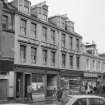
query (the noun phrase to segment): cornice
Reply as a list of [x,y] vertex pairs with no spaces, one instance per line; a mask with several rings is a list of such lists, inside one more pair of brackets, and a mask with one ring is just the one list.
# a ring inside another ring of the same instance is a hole
[[82,53],[81,55],[93,58],[93,59],[97,59],[105,61],[105,58],[99,57],[101,56],[91,55],[86,53]]

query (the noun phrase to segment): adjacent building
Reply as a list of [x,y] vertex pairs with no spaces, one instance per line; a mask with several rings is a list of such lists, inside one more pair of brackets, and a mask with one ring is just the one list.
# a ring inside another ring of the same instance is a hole
[[82,46],[83,51],[82,49],[82,51],[83,53],[81,57],[82,59],[82,63],[81,61],[82,65],[82,71],[84,72],[83,75],[83,86],[85,86],[87,84],[91,86],[92,87],[99,87],[99,88],[104,85],[104,78],[103,78],[105,70],[105,58],[99,55],[97,50],[96,45],[93,41],[92,43],[87,43],[83,45]]

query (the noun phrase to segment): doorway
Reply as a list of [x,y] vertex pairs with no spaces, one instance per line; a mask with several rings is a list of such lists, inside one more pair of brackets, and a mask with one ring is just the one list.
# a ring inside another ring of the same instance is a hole
[[0,79],[0,100],[4,100],[7,99],[8,95],[8,80],[4,79]]
[[29,96],[27,94],[27,88],[31,83],[31,74],[25,74],[25,86],[24,89],[25,89],[24,93],[25,91],[24,95],[25,97]]
[[16,74],[16,98],[22,98],[23,96],[23,73],[19,72],[17,73]]
[[47,74],[47,96],[54,96],[55,93],[57,89],[57,84],[58,80],[56,79],[58,79],[57,76],[58,75],[51,74]]

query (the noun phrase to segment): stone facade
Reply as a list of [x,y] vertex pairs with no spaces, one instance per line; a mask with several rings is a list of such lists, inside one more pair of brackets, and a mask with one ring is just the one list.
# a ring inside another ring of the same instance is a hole
[[[4,16],[4,23],[0,22],[0,57],[1,61],[4,60],[9,60],[9,66],[1,66],[3,64],[2,62],[0,66],[6,70],[6,75],[1,71],[2,78],[0,80],[8,80],[2,83],[1,87],[6,85],[8,90],[5,94],[5,98],[3,95],[0,99],[13,98],[20,99],[27,98],[27,89],[28,85],[32,84],[34,91],[33,96],[37,100],[43,99],[49,96],[54,97],[54,90],[56,90],[60,87],[65,87],[71,92],[79,92],[83,83],[82,79],[86,80],[87,77],[93,78],[93,80],[99,80],[100,76],[102,80],[105,67],[104,62],[104,58],[94,55],[88,54],[86,50],[86,46],[81,46],[82,40],[82,36],[75,32],[74,27],[74,23],[65,15],[59,15],[48,18],[48,7],[46,3],[47,2],[43,2],[33,6],[31,6],[31,2],[27,0],[14,0],[10,3],[0,0],[0,18]],[[8,26],[5,25],[7,20]],[[3,28],[7,27],[5,30]],[[8,64],[7,62],[4,64]],[[87,65],[89,61],[89,65]],[[94,65],[94,70],[93,68]]]

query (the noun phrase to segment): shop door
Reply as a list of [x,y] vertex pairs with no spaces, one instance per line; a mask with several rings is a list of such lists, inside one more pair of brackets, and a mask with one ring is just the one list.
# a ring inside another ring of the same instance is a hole
[[27,88],[31,83],[31,74],[25,74],[25,88],[24,86],[25,92],[25,97],[27,97]]
[[49,74],[47,76],[47,96],[54,96],[55,93],[57,89],[57,75]]
[[8,80],[5,80],[1,79],[0,82],[0,100],[4,100],[7,99],[8,95]]
[[17,73],[16,78],[16,98],[22,98],[23,96],[23,73]]

